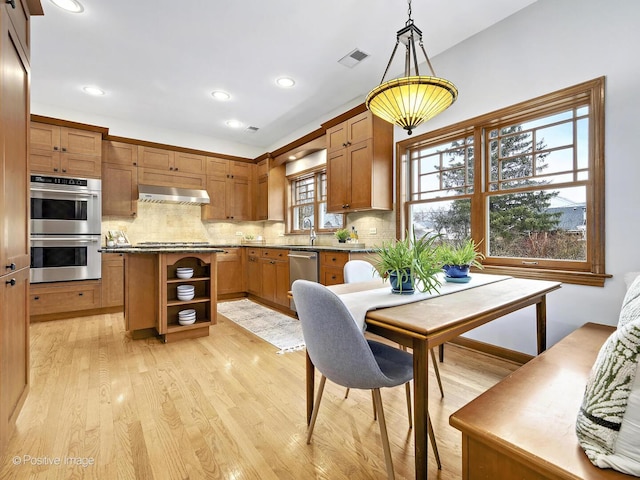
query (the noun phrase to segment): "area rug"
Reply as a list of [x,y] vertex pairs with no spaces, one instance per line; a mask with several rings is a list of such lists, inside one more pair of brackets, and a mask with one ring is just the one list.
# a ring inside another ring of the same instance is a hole
[[285,353],[305,348],[300,321],[246,299],[231,301],[217,303],[218,312],[230,320],[278,348],[278,353]]

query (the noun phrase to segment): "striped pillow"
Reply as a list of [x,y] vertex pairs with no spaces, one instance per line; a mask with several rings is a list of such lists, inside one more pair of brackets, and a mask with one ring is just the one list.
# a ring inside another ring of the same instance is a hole
[[591,462],[601,468],[611,468],[629,474],[640,476],[640,450],[636,446],[640,436],[640,380],[638,372],[638,366],[640,359],[640,317],[634,320],[628,319],[614,331],[601,348],[588,381],[576,425],[578,440]]

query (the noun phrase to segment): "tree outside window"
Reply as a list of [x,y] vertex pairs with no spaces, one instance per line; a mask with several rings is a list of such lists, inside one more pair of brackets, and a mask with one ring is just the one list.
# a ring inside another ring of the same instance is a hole
[[290,216],[290,233],[302,233],[312,227],[319,232],[328,232],[344,227],[344,214],[327,213],[327,188],[326,169],[297,177],[290,180],[291,195]]

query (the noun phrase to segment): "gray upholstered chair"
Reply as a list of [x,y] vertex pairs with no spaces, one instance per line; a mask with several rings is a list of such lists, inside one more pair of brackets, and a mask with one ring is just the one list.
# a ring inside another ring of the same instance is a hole
[[[395,478],[380,392],[380,388],[397,386],[407,383],[413,378],[413,359],[411,354],[385,344],[366,339],[356,324],[343,302],[332,292],[321,284],[303,280],[296,280],[292,286],[293,295],[302,329],[308,356],[322,375],[307,435],[307,443],[310,443],[327,378],[337,384],[345,387],[372,390],[378,417],[388,478]],[[429,435],[439,469],[441,466],[438,451],[430,421],[428,421]]]
[[[363,260],[351,260],[346,262],[343,268],[343,274],[345,283],[353,283],[370,281],[380,277],[380,275],[372,264]],[[430,349],[430,354],[436,378],[442,398],[444,397],[444,393],[441,379],[437,360],[433,349]],[[346,398],[349,394],[348,389],[344,397]]]

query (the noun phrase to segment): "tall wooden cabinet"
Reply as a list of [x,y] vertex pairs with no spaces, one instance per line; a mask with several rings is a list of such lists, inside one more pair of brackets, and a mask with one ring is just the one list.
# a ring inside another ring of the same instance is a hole
[[29,168],[28,164],[30,115],[29,89],[30,81],[29,51],[30,15],[43,13],[39,0],[16,0],[0,4],[0,457],[3,452],[28,391],[29,381],[29,236]]
[[263,220],[284,221],[285,217],[285,189],[286,185],[284,164],[274,167],[271,166],[271,159],[267,158],[257,163],[256,189],[254,205],[255,205],[255,220]]
[[368,210],[389,210],[393,208],[392,192],[393,171],[393,125],[375,116],[368,110],[342,123],[327,130],[327,211],[337,213]]

